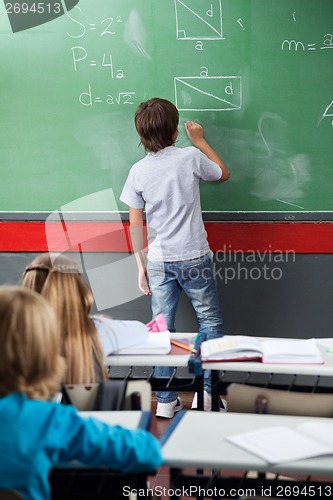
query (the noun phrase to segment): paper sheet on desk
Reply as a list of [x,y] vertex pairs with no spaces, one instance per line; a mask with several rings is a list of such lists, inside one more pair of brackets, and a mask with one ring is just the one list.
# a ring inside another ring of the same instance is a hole
[[[319,439],[318,433],[316,434],[311,432],[311,428],[307,428],[306,423],[300,425],[295,429],[281,426],[269,427],[253,431],[243,433],[228,437],[226,439],[240,447],[255,454],[270,463],[290,462],[309,458],[322,455],[333,454],[333,448],[329,446]],[[333,429],[333,424],[331,424],[330,433]]]

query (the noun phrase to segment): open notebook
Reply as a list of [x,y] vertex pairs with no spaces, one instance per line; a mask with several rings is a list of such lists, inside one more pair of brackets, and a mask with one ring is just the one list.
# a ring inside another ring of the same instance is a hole
[[257,360],[263,363],[279,363],[302,364],[323,364],[323,360],[317,347],[315,339],[277,339],[260,341],[253,337],[248,336],[234,335],[204,341],[201,345],[201,357],[202,361],[240,361]]

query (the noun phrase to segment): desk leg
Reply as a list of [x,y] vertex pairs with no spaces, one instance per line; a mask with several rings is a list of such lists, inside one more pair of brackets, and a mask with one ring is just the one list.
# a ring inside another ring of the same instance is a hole
[[219,378],[219,374],[218,370],[211,370],[211,376],[212,396],[212,411],[220,411],[220,398],[218,386]]
[[199,376],[197,376],[197,409],[203,411],[204,409],[204,378],[203,374]]
[[[195,495],[194,492],[200,492],[199,488],[204,486],[206,480],[203,469],[197,469],[195,475],[190,474],[190,475],[184,473],[182,469],[174,468],[170,468],[170,482],[169,480],[170,489],[174,492],[173,497],[178,498],[183,497],[182,492],[190,493],[192,488],[191,497],[195,497],[198,500],[203,500],[202,496],[198,494]],[[201,476],[203,481],[201,481]],[[197,490],[194,491],[193,488]]]
[[178,488],[177,485],[177,480],[182,470],[174,468],[170,468],[169,472],[170,476],[170,478],[169,482],[170,488],[173,492],[173,497],[176,498],[180,498],[181,496],[181,488]]

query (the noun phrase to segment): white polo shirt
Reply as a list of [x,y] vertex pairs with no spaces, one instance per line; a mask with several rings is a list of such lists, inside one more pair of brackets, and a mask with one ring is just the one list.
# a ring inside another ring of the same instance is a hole
[[146,219],[148,230],[148,259],[154,262],[164,261],[169,262],[188,260],[204,255],[210,251],[202,218],[199,187],[200,180],[209,181],[216,181],[220,179],[222,174],[221,168],[195,147],[178,148],[174,146],[169,146],[158,152],[147,154],[146,157],[134,164],[131,169],[119,199],[131,208],[144,208],[146,212]]

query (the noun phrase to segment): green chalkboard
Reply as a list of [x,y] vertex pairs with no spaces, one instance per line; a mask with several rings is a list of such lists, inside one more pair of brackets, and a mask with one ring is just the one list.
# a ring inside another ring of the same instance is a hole
[[109,197],[102,194],[112,190],[114,196],[113,209],[128,210],[118,199],[130,166],[144,155],[133,125],[134,110],[141,101],[157,96],[169,99],[180,109],[180,129],[179,146],[190,145],[184,131],[184,122],[189,119],[203,124],[207,139],[229,166],[232,176],[227,184],[202,184],[202,209],[209,212],[270,211],[320,212],[333,211],[333,0],[62,0],[43,2],[4,0],[0,5],[0,124],[1,177],[0,182],[0,211],[52,212],[56,210],[101,211],[110,209]]

